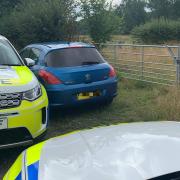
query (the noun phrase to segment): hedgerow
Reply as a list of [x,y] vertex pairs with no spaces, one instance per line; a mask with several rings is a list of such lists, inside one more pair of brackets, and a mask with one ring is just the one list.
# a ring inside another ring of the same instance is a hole
[[71,38],[75,33],[75,23],[76,17],[74,1],[72,0],[52,0],[54,1],[48,0],[25,0],[8,14],[9,15],[3,16],[0,20],[0,33],[4,35],[10,39],[16,46],[21,47],[30,43],[35,42],[49,41],[66,40]]
[[178,41],[180,40],[180,21],[168,20],[169,19],[160,18],[162,19],[157,19],[151,20],[151,21],[139,26],[134,28],[132,31],[132,36],[137,40],[144,43],[162,43],[173,40]]

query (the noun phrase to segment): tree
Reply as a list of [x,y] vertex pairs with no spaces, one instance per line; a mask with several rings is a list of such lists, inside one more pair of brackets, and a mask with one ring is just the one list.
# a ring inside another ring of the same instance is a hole
[[81,0],[81,8],[82,16],[87,24],[88,30],[90,35],[94,42],[99,43],[104,43],[109,40],[111,36],[118,27],[120,22],[120,18],[117,17],[119,16],[116,16],[111,4],[112,3],[107,3],[106,0]]
[[22,1],[20,0],[1,0],[0,3],[0,17],[8,13]]
[[180,1],[178,0],[149,0],[148,3],[148,7],[151,11],[151,14],[152,18],[159,18],[163,17],[169,19],[179,19],[180,17],[180,10],[179,12],[180,6]]
[[152,19],[153,18],[159,18],[163,17],[166,18],[170,18],[172,17],[172,13],[174,1],[172,0],[149,0],[148,3],[148,8],[150,8],[151,12]]
[[11,13],[1,18],[0,28],[0,32],[6,36],[12,41],[19,47],[21,47],[30,43],[35,42],[52,41],[67,40],[71,39],[76,32],[76,16],[75,5],[73,0],[33,0],[24,0],[21,4],[16,7]]
[[172,2],[174,2],[172,6],[172,18],[176,19],[177,21],[180,17],[180,10],[179,12],[180,6],[180,1],[179,0],[175,0]]
[[123,18],[123,23],[122,30],[125,34],[130,33],[132,29],[136,26],[141,25],[139,24],[144,24],[147,18],[147,13],[145,9],[146,7],[146,2],[143,0],[123,0],[120,5],[116,8],[116,14],[121,17]]
[[89,32],[89,30],[87,22],[86,23],[85,19],[81,19],[77,21],[77,27],[79,35],[87,35]]

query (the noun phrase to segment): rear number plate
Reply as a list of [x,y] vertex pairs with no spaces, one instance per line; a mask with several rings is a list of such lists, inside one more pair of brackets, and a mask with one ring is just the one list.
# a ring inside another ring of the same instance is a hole
[[8,121],[6,117],[0,117],[0,129],[7,129],[8,127],[7,128],[7,123]]
[[77,95],[77,99],[79,100],[83,100],[90,99],[91,98],[100,96],[102,94],[98,91],[94,91],[96,92],[84,92]]

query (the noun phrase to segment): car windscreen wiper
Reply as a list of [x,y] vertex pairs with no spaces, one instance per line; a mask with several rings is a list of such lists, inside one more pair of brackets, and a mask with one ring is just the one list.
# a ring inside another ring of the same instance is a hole
[[100,62],[94,61],[85,61],[87,62],[82,62],[82,65],[89,65],[100,64]]

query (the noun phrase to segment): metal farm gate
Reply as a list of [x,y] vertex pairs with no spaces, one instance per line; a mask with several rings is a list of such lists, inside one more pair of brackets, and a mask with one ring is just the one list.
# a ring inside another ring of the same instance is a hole
[[180,85],[180,46],[171,46],[149,45],[142,45],[120,44],[102,44],[98,46],[102,53],[108,62],[114,66],[121,76],[126,78],[140,80],[153,83],[168,85]]

